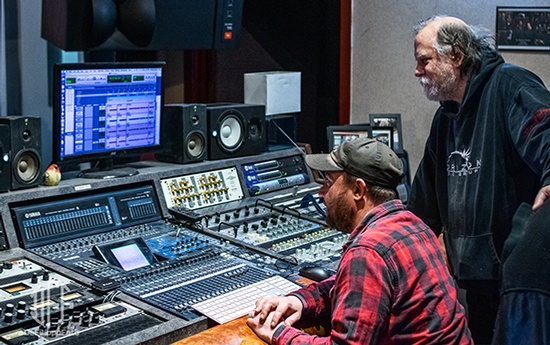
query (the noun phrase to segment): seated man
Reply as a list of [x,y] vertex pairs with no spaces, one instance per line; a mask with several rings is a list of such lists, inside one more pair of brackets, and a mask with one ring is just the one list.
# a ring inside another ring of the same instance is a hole
[[[305,160],[311,168],[325,173],[326,178],[319,194],[324,200],[327,210],[327,224],[350,235],[343,247],[343,253],[337,272],[334,276],[291,293],[287,296],[259,298],[247,322],[259,337],[272,344],[338,343],[347,344],[473,344],[462,305],[457,301],[455,288],[437,239],[431,229],[412,213],[404,209],[395,190],[403,175],[400,160],[389,147],[373,139],[361,138],[343,144],[329,154],[308,155]],[[320,324],[329,319],[331,332],[325,337],[312,336],[292,326],[301,319]]]

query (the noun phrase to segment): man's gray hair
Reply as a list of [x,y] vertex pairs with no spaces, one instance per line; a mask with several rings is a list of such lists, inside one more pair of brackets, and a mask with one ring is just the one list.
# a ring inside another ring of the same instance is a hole
[[[462,63],[460,69],[462,75],[467,76],[471,74],[475,69],[479,68],[484,52],[488,50],[494,50],[494,38],[488,29],[480,26],[464,25],[454,21],[442,22],[438,29],[437,36],[433,47],[440,56],[444,56],[449,58],[456,57],[462,57]],[[444,15],[436,15],[422,21],[417,24],[414,29],[416,34],[430,23],[436,20],[448,17]]]

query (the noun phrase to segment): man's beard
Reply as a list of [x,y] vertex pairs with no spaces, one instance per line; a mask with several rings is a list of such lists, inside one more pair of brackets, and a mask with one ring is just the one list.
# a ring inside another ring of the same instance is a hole
[[337,195],[330,205],[327,205],[327,210],[326,223],[333,228],[345,233],[350,233],[354,230],[355,226],[354,219],[354,212],[351,206],[346,203],[347,197],[344,192]]
[[440,65],[440,69],[435,76],[431,79],[425,76],[420,77],[419,81],[424,90],[427,98],[432,101],[447,101],[453,99],[453,94],[456,92],[457,76],[454,72],[450,64],[442,63]]

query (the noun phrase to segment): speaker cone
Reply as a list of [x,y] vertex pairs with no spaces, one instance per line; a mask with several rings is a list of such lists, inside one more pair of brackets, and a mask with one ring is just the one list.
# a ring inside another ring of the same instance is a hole
[[262,124],[260,118],[256,117],[254,117],[250,119],[248,126],[248,139],[253,142],[256,142],[262,139],[263,129]]
[[187,141],[187,151],[188,155],[192,158],[198,158],[202,156],[205,151],[206,147],[206,141],[203,135],[199,132],[193,132],[188,135]]
[[21,151],[15,158],[13,163],[14,165],[14,176],[17,181],[22,184],[25,185],[34,183],[37,180],[40,173],[40,161],[39,157],[37,153],[33,151],[28,150],[26,151]]
[[236,150],[242,145],[244,137],[243,121],[234,113],[221,117],[221,121],[219,127],[218,140],[222,148],[230,152]]

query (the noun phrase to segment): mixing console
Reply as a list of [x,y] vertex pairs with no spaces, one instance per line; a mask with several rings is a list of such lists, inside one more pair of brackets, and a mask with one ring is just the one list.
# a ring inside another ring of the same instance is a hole
[[[30,251],[93,279],[95,286],[108,286],[119,289],[142,300],[187,319],[197,318],[192,305],[219,295],[254,284],[280,273],[288,267],[288,263],[281,269],[277,267],[277,259],[271,256],[247,250],[241,246],[229,243],[219,237],[189,229],[161,218],[157,201],[150,185],[112,192],[63,200],[55,204],[38,204],[15,207],[13,212],[25,235],[23,241]],[[94,217],[87,221],[79,221],[74,214],[89,214],[98,209],[102,217]],[[79,237],[53,240],[52,234],[56,234],[61,227],[63,234],[78,233]],[[148,221],[144,223],[133,222],[139,217]],[[139,205],[142,212],[131,212]],[[70,227],[60,226],[64,222],[70,222]],[[266,211],[258,209],[258,213]]]
[[[186,213],[181,218],[167,219],[163,217],[155,186],[151,181],[99,192],[90,192],[75,196],[60,196],[56,200],[38,201],[11,205],[11,212],[18,229],[18,239],[22,247],[42,257],[92,279],[94,287],[101,290],[118,289],[145,302],[156,306],[188,320],[195,319],[199,314],[196,308],[210,304],[211,300],[239,291],[246,291],[253,286],[270,286],[276,283],[269,291],[287,292],[294,287],[281,277],[294,274],[299,266],[306,263],[321,263],[325,266],[337,265],[345,235],[327,227],[322,219],[302,214],[302,208],[284,204],[280,207],[261,199],[246,198],[239,180],[244,177],[246,190],[251,195],[268,194],[276,190],[291,189],[291,198],[283,198],[277,201],[285,203],[293,198],[303,198],[304,192],[297,190],[297,186],[306,184],[309,180],[302,155],[288,157],[160,180],[160,188],[171,215],[177,214],[176,209]],[[216,315],[216,320],[228,320],[232,314]],[[243,300],[239,310],[249,308],[250,301]]]
[[[59,344],[81,342],[91,338],[109,340],[104,334],[107,329],[117,328],[116,333],[112,333],[110,337],[122,337],[161,323],[161,321],[144,314],[139,309],[119,301],[105,301],[103,297],[62,275],[45,269],[37,264],[26,259],[4,261],[0,275],[0,340],[8,344],[45,344],[54,343]],[[132,327],[121,328],[122,324],[140,322]]]

